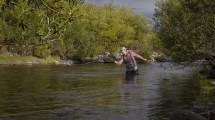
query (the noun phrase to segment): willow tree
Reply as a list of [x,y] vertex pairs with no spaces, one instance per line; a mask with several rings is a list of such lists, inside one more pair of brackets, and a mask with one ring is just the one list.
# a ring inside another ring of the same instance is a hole
[[163,0],[156,3],[157,7],[154,20],[155,20],[155,27],[157,31],[160,42],[164,48],[165,53],[169,55],[177,61],[191,61],[203,59],[209,61],[211,67],[211,71],[213,78],[215,75],[215,48],[214,50],[215,42],[215,4],[215,0]]
[[0,36],[1,38],[0,42],[0,46],[8,46],[9,51],[17,53],[21,55],[32,55],[40,57],[46,57],[51,54],[51,47],[56,43],[63,43],[62,37],[65,30],[66,30],[64,26],[71,23],[75,16],[75,11],[74,6],[78,3],[83,1],[79,0],[18,0],[5,0],[0,2],[1,11],[0,9],[1,32]]
[[114,53],[118,50],[120,46],[129,46],[138,50],[146,49],[153,35],[149,26],[149,21],[145,18],[143,16],[134,14],[131,9],[123,8],[118,8],[111,5],[100,6],[87,4],[76,4],[82,1],[56,0],[23,0],[19,1],[15,0],[9,0],[7,1],[1,1],[0,4],[1,9],[0,12],[1,17],[0,18],[0,46],[8,46],[9,51],[18,53],[20,55],[31,55],[39,57],[46,57],[52,55],[60,56],[62,58],[72,58],[76,57],[80,58],[89,57],[94,57],[107,51],[113,53]]
[[155,23],[156,23],[155,27],[161,42],[165,49],[165,52],[176,60],[181,61],[189,61],[201,59],[208,58],[215,60],[215,48],[214,50],[215,42],[215,21],[214,23],[215,17],[215,0],[200,0],[202,1],[196,0],[165,0],[163,1],[159,1],[156,5],[157,7],[155,15]]
[[86,4],[82,4],[75,7],[80,10],[76,13],[79,15],[78,19],[75,19],[71,25],[72,26],[68,26],[69,30],[65,33],[68,39],[64,39],[68,42],[66,42],[68,56],[85,57],[93,57],[108,51],[113,54],[119,51],[120,46],[124,46],[138,50],[138,52],[143,50],[147,50],[149,41],[151,41],[154,36],[149,25],[149,21],[141,15],[134,14],[130,9],[126,8],[117,8],[110,4],[102,6]]

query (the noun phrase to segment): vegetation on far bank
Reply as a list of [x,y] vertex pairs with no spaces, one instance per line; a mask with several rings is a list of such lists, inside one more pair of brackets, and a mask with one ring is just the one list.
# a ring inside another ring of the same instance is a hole
[[61,59],[58,58],[60,57],[49,57],[42,59],[36,57],[30,56],[23,56],[15,55],[17,56],[12,55],[14,56],[10,55],[0,55],[0,64],[3,65],[26,65],[30,64],[28,65],[39,64],[54,64]]
[[205,79],[201,79],[200,82],[201,89],[199,97],[197,99],[198,102],[201,103],[215,103],[215,81],[213,81]]
[[41,58],[45,58],[51,56],[57,56],[61,58],[74,58],[81,59],[85,57],[92,57],[103,54],[110,51],[111,55],[116,54],[121,46],[125,46],[131,49],[133,49],[140,54],[147,55],[152,48],[152,41],[155,36],[148,20],[142,16],[135,14],[129,8],[117,8],[110,4],[103,6],[99,6],[87,4],[82,4],[64,0],[51,0],[41,1],[23,0],[18,2],[8,0],[0,2],[0,40],[0,49],[7,49],[7,52],[11,52],[23,56],[33,56]]

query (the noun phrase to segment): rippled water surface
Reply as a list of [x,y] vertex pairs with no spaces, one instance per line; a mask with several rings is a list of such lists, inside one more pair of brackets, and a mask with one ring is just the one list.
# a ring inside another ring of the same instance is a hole
[[139,64],[140,75],[134,76],[126,76],[124,73],[124,65],[119,66],[112,64],[90,64],[66,66],[0,66],[0,120],[76,120],[102,120],[106,119],[113,120],[163,120],[167,119],[171,111],[181,106],[191,103],[198,94],[199,89],[198,86],[197,73],[194,68],[184,68],[182,69],[174,66],[169,63],[152,63],[147,65]]

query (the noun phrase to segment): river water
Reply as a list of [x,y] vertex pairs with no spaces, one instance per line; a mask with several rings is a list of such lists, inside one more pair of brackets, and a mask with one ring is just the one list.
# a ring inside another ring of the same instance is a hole
[[197,73],[195,68],[188,67],[182,68],[173,65],[169,63],[152,63],[150,64],[139,64],[140,75],[134,76],[127,76],[123,73],[125,72],[124,65],[106,64],[87,64],[67,66],[0,66],[0,120],[80,120],[166,120],[171,112],[172,111],[184,105],[190,104],[196,97],[199,93],[199,83],[197,77]]

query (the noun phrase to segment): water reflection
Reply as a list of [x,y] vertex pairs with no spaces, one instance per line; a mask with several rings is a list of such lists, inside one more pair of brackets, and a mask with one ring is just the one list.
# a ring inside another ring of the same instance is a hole
[[126,74],[125,77],[124,83],[127,84],[134,84],[136,80],[136,76],[138,75],[130,75]]

